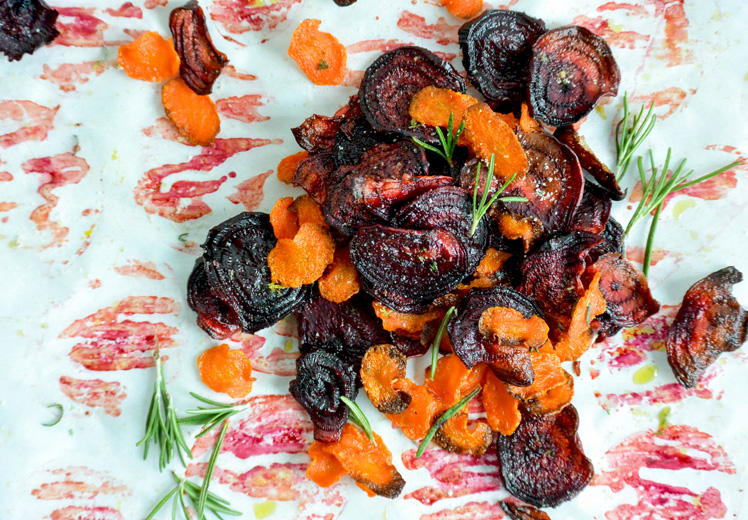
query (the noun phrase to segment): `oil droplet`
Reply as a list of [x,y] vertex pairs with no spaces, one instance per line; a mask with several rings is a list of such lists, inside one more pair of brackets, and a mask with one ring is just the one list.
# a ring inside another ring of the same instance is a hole
[[598,105],[595,108],[601,119],[606,120],[607,120],[607,115],[606,117],[605,111],[603,106]]
[[286,352],[291,352],[293,349],[293,341],[289,339],[285,342],[284,347],[283,347]]
[[687,200],[682,200],[676,203],[673,210],[673,214],[676,221],[679,221],[681,215],[686,210],[697,206],[697,202],[692,199],[685,199]]
[[662,409],[659,414],[659,424],[657,434],[660,435],[667,429],[669,425],[669,421],[671,410],[669,406]]
[[645,384],[650,382],[656,378],[657,374],[657,365],[651,364],[643,367],[636,371],[633,377],[634,384]]
[[261,503],[253,505],[254,514],[257,519],[264,519],[269,517],[273,515],[276,509],[276,501],[266,501]]

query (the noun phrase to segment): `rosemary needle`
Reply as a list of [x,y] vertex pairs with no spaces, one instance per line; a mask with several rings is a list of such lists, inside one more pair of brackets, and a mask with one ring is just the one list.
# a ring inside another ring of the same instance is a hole
[[424,148],[438,154],[446,160],[451,169],[453,166],[452,157],[458,141],[465,128],[465,120],[462,121],[456,132],[453,133],[454,114],[450,113],[447,132],[446,136],[440,127],[434,127],[442,145],[442,150],[439,149],[415,137],[412,138],[415,143]]
[[249,404],[228,404],[217,402],[201,396],[193,392],[189,392],[193,397],[206,404],[213,406],[213,408],[208,408],[199,406],[195,409],[189,409],[184,412],[191,416],[178,419],[180,424],[205,425],[204,428],[195,436],[198,438],[204,435],[227,419],[249,408]]
[[444,423],[455,415],[471,400],[481,391],[482,387],[479,386],[469,394],[443,413],[428,432],[420,444],[416,454],[416,458],[420,458],[424,453],[426,448],[438,430]]
[[493,153],[490,158],[489,167],[485,184],[484,182],[482,197],[478,203],[478,188],[480,179],[481,161],[478,162],[473,193],[473,222],[471,227],[470,234],[472,236],[477,228],[481,219],[494,203],[497,199],[506,202],[526,202],[529,200],[524,197],[500,197],[501,193],[513,182],[516,177],[516,172],[507,180],[489,200],[487,200],[491,184],[494,174],[494,166],[495,156]]
[[228,420],[225,420],[221,431],[212,451],[204,476],[196,508],[198,518],[202,518],[205,509],[209,486],[226,432],[228,428]]
[[363,429],[370,441],[375,442],[370,424],[364,413],[356,403],[344,396],[340,396],[340,400],[350,409],[351,414],[349,418],[362,429]]
[[638,114],[633,116],[632,120],[629,122],[629,109],[627,93],[624,94],[623,105],[624,113],[616,128],[616,138],[617,168],[615,176],[617,182],[620,182],[625,175],[633,158],[634,153],[648,136],[652,131],[656,122],[656,116],[653,111],[654,107],[654,101],[652,101],[645,116],[644,111],[644,106],[642,106]]
[[430,376],[433,381],[436,371],[440,344],[449,322],[456,311],[456,306],[451,306],[447,311],[439,327],[432,346],[432,354]]

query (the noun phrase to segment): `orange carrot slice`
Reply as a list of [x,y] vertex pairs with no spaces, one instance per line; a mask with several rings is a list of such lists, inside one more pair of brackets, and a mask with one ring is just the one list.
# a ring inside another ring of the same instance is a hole
[[305,19],[293,32],[288,52],[289,56],[293,59],[308,78],[316,85],[337,85],[342,82],[346,74],[347,55],[345,47],[331,34],[319,31],[321,20],[311,19]]
[[485,103],[479,103],[468,108],[463,116],[466,123],[464,133],[466,139],[474,153],[487,164],[493,154],[495,163],[494,175],[499,179],[506,180],[516,173],[519,178],[528,171],[529,165],[526,155],[517,137],[510,127]]
[[515,309],[503,307],[492,307],[482,313],[479,322],[479,330],[484,336],[492,339],[502,345],[509,346],[524,346],[530,349],[540,349],[548,340],[549,328],[543,319],[535,315],[526,320],[521,313]]
[[271,273],[272,281],[287,287],[296,288],[313,283],[321,277],[327,267],[333,260],[335,248],[335,244],[328,230],[316,224],[305,223],[300,226],[298,233],[291,239],[280,239],[269,253],[267,260]]
[[180,60],[170,40],[165,40],[157,32],[146,32],[133,42],[121,46],[118,51],[118,63],[129,77],[139,80],[151,82],[161,82],[177,75],[179,70]]
[[580,358],[591,346],[594,334],[590,326],[592,320],[604,312],[606,308],[605,301],[599,287],[600,273],[596,273],[585,293],[577,302],[574,309],[569,327],[561,335],[561,340],[555,344],[556,353],[562,361],[574,361]]
[[167,116],[175,125],[180,134],[187,138],[188,142],[192,145],[208,146],[214,141],[220,130],[220,119],[213,101],[207,96],[201,96],[194,93],[181,78],[175,77],[162,86],[162,102]]
[[358,273],[350,257],[349,249],[346,245],[345,247],[339,247],[335,250],[333,261],[327,268],[323,276],[319,279],[318,286],[321,296],[326,299],[335,303],[341,303],[349,299],[360,291],[360,282]]
[[326,229],[329,227],[324,217],[321,206],[308,195],[302,195],[295,200],[291,209],[297,213],[299,225],[307,223],[315,224]]
[[[426,380],[425,384],[431,393],[441,401],[444,409],[449,408],[482,384],[486,372],[487,366],[483,364],[476,365],[473,369],[468,369],[456,355],[452,354],[439,358],[434,378]],[[430,375],[430,368],[426,372]]]
[[208,387],[217,392],[225,393],[234,398],[244,397],[251,391],[253,380],[251,362],[242,350],[230,350],[229,345],[223,344],[208,349],[198,357],[197,364],[201,379]]
[[450,114],[453,116],[453,131],[457,130],[461,124],[464,111],[469,107],[479,102],[474,97],[447,89],[430,86],[418,91],[411,101],[409,112],[411,118],[420,123],[431,126],[448,127]]
[[519,401],[516,399],[507,391],[505,383],[500,380],[490,371],[488,371],[482,392],[482,399],[487,421],[492,430],[496,431],[504,435],[511,435],[519,425],[521,421],[521,414],[519,411]]
[[362,359],[360,374],[362,384],[370,401],[380,412],[390,414],[402,413],[407,407],[410,402],[410,397],[406,392],[395,390],[392,385],[405,378],[406,370],[406,357],[393,345],[377,345],[369,348]]
[[313,441],[309,449],[308,453],[311,459],[306,471],[306,477],[320,486],[324,488],[329,487],[341,479],[347,472],[334,456],[323,449],[324,443],[317,441]]
[[290,209],[294,202],[293,197],[283,197],[276,201],[270,214],[270,221],[274,234],[277,239],[293,239],[299,229],[298,216],[296,212]]
[[286,157],[279,162],[277,169],[278,180],[286,184],[291,184],[297,167],[300,162],[308,157],[309,153],[305,151],[302,151]]
[[433,439],[436,444],[450,452],[460,454],[470,454],[476,456],[480,456],[484,454],[493,441],[493,434],[491,428],[485,422],[469,421],[467,413],[458,413],[446,421],[437,431]]
[[541,130],[540,124],[534,119],[529,115],[529,110],[527,104],[522,103],[521,110],[521,117],[519,123],[519,127],[521,131],[526,133],[537,132]]
[[556,354],[543,352],[532,353],[532,363],[534,374],[534,379],[532,385],[525,387],[519,387],[509,384],[505,385],[510,394],[517,398],[522,399],[529,410],[536,414],[542,414],[553,413],[560,410],[570,402],[573,395],[573,379],[560,365],[561,361]]
[[466,19],[470,19],[479,15],[483,10],[483,0],[442,0],[442,3],[448,10],[454,16]]
[[393,389],[407,392],[411,397],[411,401],[405,411],[399,414],[388,414],[387,416],[395,427],[400,428],[404,435],[410,440],[417,441],[426,436],[436,417],[442,409],[441,404],[438,399],[433,396],[425,386],[415,384],[407,379],[402,379],[393,383]]
[[399,335],[413,339],[420,339],[422,331],[428,323],[436,321],[441,322],[445,314],[446,310],[441,308],[436,308],[421,314],[400,313],[393,310],[380,303],[375,301],[373,307],[376,314],[382,321],[383,327],[386,331],[394,332]]

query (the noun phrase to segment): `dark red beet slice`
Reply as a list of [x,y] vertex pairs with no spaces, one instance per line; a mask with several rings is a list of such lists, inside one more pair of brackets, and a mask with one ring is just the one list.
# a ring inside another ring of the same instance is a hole
[[340,439],[343,427],[348,419],[349,411],[347,406],[339,399],[342,395],[355,402],[357,393],[357,374],[353,367],[333,354],[323,351],[317,351],[307,355],[303,355],[297,359],[297,377],[289,383],[290,394],[308,411],[314,425],[314,439],[321,442],[334,442]]
[[463,56],[463,63],[469,80],[488,100],[502,102],[509,101],[516,105],[525,100],[529,78],[529,67],[533,44],[545,31],[545,26],[542,20],[532,18],[521,12],[500,10],[488,10],[479,17],[464,24],[459,31],[459,41]]
[[414,46],[406,46],[388,52],[379,57],[366,71],[360,87],[359,95],[362,112],[375,130],[394,132],[431,141],[436,139],[436,135],[432,128],[420,125],[411,129],[409,110],[411,101],[415,94],[424,88],[430,86],[445,88],[464,93],[466,89],[465,81],[452,66],[428,50]]
[[534,506],[514,504],[505,500],[500,502],[499,503],[501,508],[508,516],[512,520],[551,520],[548,514],[534,507]]
[[528,198],[528,202],[514,202],[504,204],[510,212],[523,216],[531,216],[540,220],[547,235],[567,231],[571,224],[573,216],[582,199],[585,182],[578,160],[570,149],[551,136],[540,132],[522,134],[520,141],[526,153],[530,166],[529,171],[507,188],[506,194],[512,196],[520,196]]
[[427,352],[431,349],[431,343],[424,344],[424,341],[402,337],[396,334],[392,333],[392,342],[399,351],[408,358],[423,356]]
[[534,376],[529,351],[525,348],[498,345],[480,333],[478,323],[483,312],[492,307],[505,307],[517,310],[527,319],[533,316],[543,317],[541,310],[532,299],[509,287],[498,286],[490,289],[471,289],[461,303],[455,318],[450,321],[448,331],[455,353],[467,367],[471,368],[481,361],[487,363],[499,379],[517,386],[527,386],[533,383]]
[[399,229],[382,226],[360,229],[349,243],[351,258],[359,273],[363,288],[377,300],[398,312],[413,313],[424,313],[434,299],[447,293],[457,286],[468,274],[466,252],[459,239],[447,230],[427,230],[423,231]]
[[323,350],[334,354],[355,368],[357,373],[361,360],[367,349],[374,345],[390,343],[390,335],[383,329],[381,320],[374,314],[370,297],[358,295],[338,305],[318,296],[303,307],[298,316],[299,330],[299,349],[302,354],[307,354],[317,350]]
[[559,323],[566,325],[577,301],[585,292],[581,277],[585,271],[587,258],[591,249],[602,241],[601,237],[579,232],[575,232],[571,234],[552,238],[544,243],[538,250],[525,258],[521,265],[522,279],[519,290],[536,300],[548,319],[548,324],[553,331]]
[[593,109],[600,97],[607,95],[616,95],[620,81],[620,71],[606,42],[586,28],[578,26],[567,26],[550,30],[538,38],[534,44],[530,67],[529,97],[533,117],[553,126],[562,126],[569,125],[578,121]]
[[60,34],[54,25],[59,13],[55,10],[50,8],[43,0],[4,0],[0,5],[0,51],[8,57],[9,61],[16,61],[21,59],[24,54],[31,54],[43,45],[49,44]]
[[584,137],[577,133],[572,126],[565,126],[556,129],[554,136],[561,142],[570,148],[577,156],[583,169],[591,175],[608,194],[611,199],[618,201],[623,199],[625,195],[616,181],[615,174],[609,170],[607,166],[599,160],[586,143]]
[[298,145],[303,149],[312,154],[318,153],[323,151],[330,150],[334,147],[336,136],[339,130],[343,118],[334,116],[332,117],[317,115],[316,114],[309,117],[299,126],[291,129],[293,135]]
[[203,258],[201,257],[196,262],[188,280],[187,297],[189,307],[198,314],[197,324],[214,339],[225,339],[240,330],[236,313],[221,300],[215,296],[209,286]]
[[462,188],[449,186],[431,190],[423,194],[402,208],[396,218],[396,227],[421,230],[432,229],[445,229],[455,235],[461,242],[468,256],[468,272],[473,272],[485,255],[488,244],[488,226],[485,219],[481,220],[473,235],[469,235],[473,219],[472,197]]
[[572,218],[571,230],[576,231],[581,231],[593,234],[599,235],[605,231],[610,215],[612,202],[606,190],[591,182],[586,182],[583,195],[581,202]]
[[554,507],[572,498],[581,492],[594,476],[594,468],[590,460],[585,456],[577,433],[578,425],[578,414],[573,405],[568,405],[559,413],[540,416],[535,416],[522,409],[522,422],[511,436],[498,435],[498,452],[502,477],[505,487],[510,494],[536,507]]
[[333,0],[336,5],[346,7],[344,6],[349,6],[356,2],[358,0]]
[[327,197],[329,184],[335,168],[335,161],[332,152],[324,152],[311,155],[300,162],[294,174],[292,185],[303,188],[312,199],[319,204],[324,204]]
[[730,266],[713,273],[692,285],[686,293],[681,307],[669,330],[667,341],[667,353],[668,361],[677,379],[684,387],[689,388],[696,386],[701,376],[722,352],[734,351],[745,342],[748,325],[746,312],[732,295],[732,286],[742,281],[742,273],[735,268]]
[[601,274],[599,288],[606,302],[606,312],[617,325],[624,326],[631,326],[641,323],[651,316],[659,311],[660,305],[651,295],[645,276],[639,271],[618,252],[604,254],[587,269],[587,274],[590,278],[597,273]]
[[310,285],[295,289],[271,289],[271,277],[266,258],[275,245],[276,241],[267,214],[255,212],[244,212],[218,225],[210,230],[203,246],[207,281],[214,295],[221,300],[236,313],[239,324],[244,332],[253,333],[274,324],[305,303],[310,296]]
[[207,95],[211,93],[213,85],[228,61],[227,56],[216,49],[209,34],[202,8],[198,4],[196,0],[191,0],[182,7],[172,10],[169,20],[169,24],[173,37],[174,47],[180,58],[180,65],[179,74],[186,84],[198,95]]

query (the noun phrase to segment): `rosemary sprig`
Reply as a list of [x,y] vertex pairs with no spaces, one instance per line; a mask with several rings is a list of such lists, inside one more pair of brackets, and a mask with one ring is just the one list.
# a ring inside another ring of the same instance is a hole
[[159,463],[159,468],[161,472],[170,461],[174,454],[177,453],[182,462],[186,466],[183,451],[191,460],[192,454],[184,438],[171,397],[166,388],[163,373],[163,369],[158,347],[153,354],[156,364],[156,381],[146,421],[146,427],[144,436],[136,445],[144,445],[144,460],[148,455],[150,442],[157,444],[160,450]]
[[451,169],[453,166],[452,157],[458,141],[465,128],[465,120],[462,121],[456,132],[453,133],[454,114],[450,113],[447,132],[446,136],[440,127],[434,127],[442,145],[443,151],[413,136],[412,140],[420,146],[438,154],[446,160]]
[[656,122],[656,116],[653,112],[654,106],[653,100],[645,116],[644,111],[644,106],[642,106],[638,114],[633,116],[631,121],[629,121],[630,113],[628,103],[627,94],[625,92],[623,102],[624,113],[616,128],[616,138],[617,168],[615,176],[617,182],[621,181],[625,175],[633,158],[634,153],[652,131]]
[[212,451],[204,476],[196,508],[198,518],[204,518],[204,511],[207,504],[208,491],[217,460],[228,426],[228,420],[225,420],[221,431]]
[[370,424],[364,413],[356,403],[344,396],[340,396],[340,400],[350,409],[351,414],[349,415],[349,419],[362,429],[363,429],[370,441],[375,442]]
[[435,376],[439,352],[439,347],[448,324],[452,317],[456,312],[456,306],[451,306],[447,311],[440,325],[432,345],[432,353],[430,377],[433,380]]
[[[168,493],[163,497],[144,520],[152,520],[159,511],[165,506],[169,499],[173,497],[172,514],[172,519],[175,520],[177,516],[178,507],[181,507],[185,520],[192,520],[192,516],[189,511],[184,496],[190,497],[194,508],[199,500],[202,487],[192,482],[182,478],[172,472],[173,477],[178,484]],[[208,492],[205,501],[205,507],[213,513],[217,518],[222,519],[221,514],[236,516],[241,516],[242,512],[229,508],[231,502],[211,492]],[[205,514],[196,516],[198,520],[205,520]]]
[[625,230],[624,236],[627,236],[636,224],[653,211],[655,212],[646,244],[643,271],[646,277],[648,272],[657,225],[665,200],[668,196],[694,185],[700,183],[727,171],[740,164],[743,161],[736,161],[690,181],[688,179],[695,170],[685,171],[686,159],[682,160],[672,174],[668,175],[671,157],[673,149],[669,148],[662,169],[658,169],[655,165],[653,154],[651,150],[649,154],[651,173],[648,179],[640,156],[637,162],[642,188],[642,197]]
[[479,225],[481,219],[497,199],[506,202],[527,202],[528,199],[524,197],[500,197],[501,193],[512,183],[517,174],[515,172],[494,195],[487,201],[489,191],[494,174],[494,163],[495,157],[493,153],[490,159],[488,172],[480,203],[478,203],[478,189],[480,178],[481,162],[478,163],[474,185],[473,202],[473,220],[470,232],[471,237]]
[[198,406],[198,408],[184,411],[191,416],[187,417],[183,417],[179,419],[179,424],[202,425],[206,425],[196,436],[196,439],[204,435],[227,419],[247,409],[250,404],[228,404],[217,402],[201,396],[191,391],[190,395],[202,402],[213,406],[213,408],[209,408]]
[[444,423],[455,415],[471,400],[481,391],[482,387],[479,386],[469,394],[443,413],[430,429],[420,444],[416,454],[416,458],[420,458],[433,437],[438,430]]
[[50,422],[42,423],[42,426],[51,427],[57,425],[61,420],[63,416],[64,412],[63,406],[59,403],[53,403],[55,404],[48,405],[47,408],[52,408],[56,409],[58,413],[56,417]]

